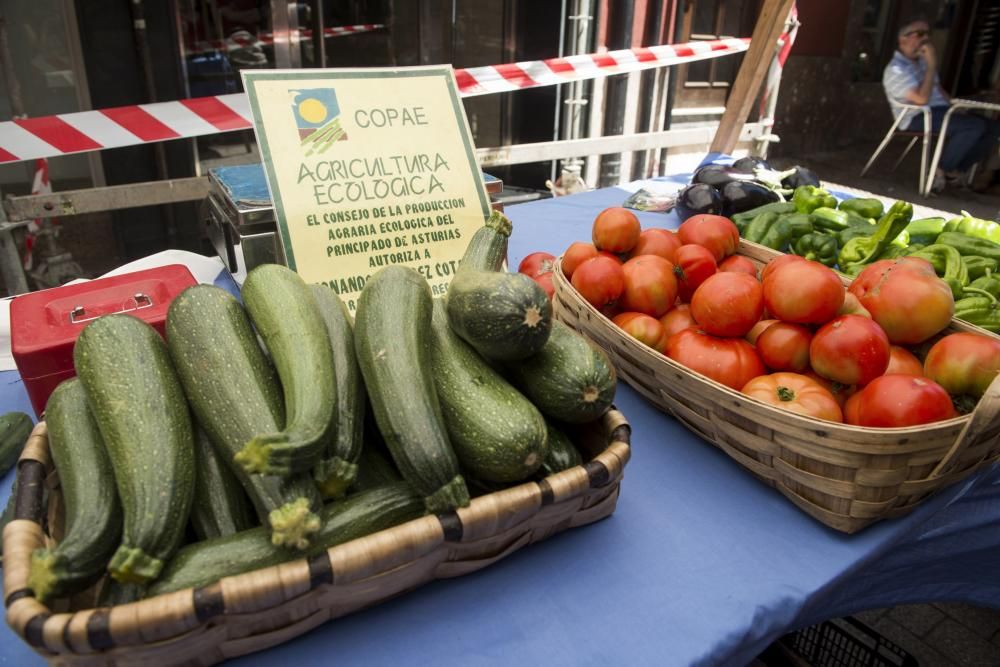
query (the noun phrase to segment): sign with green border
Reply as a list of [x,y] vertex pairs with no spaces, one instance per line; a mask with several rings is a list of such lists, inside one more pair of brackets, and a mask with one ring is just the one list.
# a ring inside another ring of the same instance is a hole
[[412,267],[426,277],[434,295],[444,294],[472,235],[482,226],[490,206],[464,111],[450,66],[399,68],[243,71],[242,75],[252,111],[255,130],[286,262],[308,282],[328,284],[344,301],[352,313],[365,282],[380,269],[393,263]]

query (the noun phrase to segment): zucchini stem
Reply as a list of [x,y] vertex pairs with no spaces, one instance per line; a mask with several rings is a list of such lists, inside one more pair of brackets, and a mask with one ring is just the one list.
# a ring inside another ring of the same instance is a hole
[[425,504],[428,512],[436,514],[450,511],[455,508],[468,506],[470,501],[468,490],[464,479],[461,475],[457,475],[449,482],[430,495],[424,498]]
[[235,456],[234,460],[249,473],[286,476],[307,470],[312,467],[325,448],[325,443],[316,437],[300,438],[295,433],[282,432],[270,434],[259,435],[250,440]]
[[154,579],[158,576],[164,565],[163,560],[148,555],[141,548],[129,547],[123,543],[114,554],[108,566],[111,576],[116,580],[123,583],[145,583]]
[[308,538],[320,529],[321,523],[319,516],[311,511],[307,498],[300,498],[273,511],[269,515],[269,520],[271,527],[271,540],[273,545],[284,546],[301,550],[307,549],[310,543]]
[[334,499],[342,497],[357,477],[358,466],[339,457],[334,457],[320,462],[315,469],[314,475],[321,493],[325,499]]

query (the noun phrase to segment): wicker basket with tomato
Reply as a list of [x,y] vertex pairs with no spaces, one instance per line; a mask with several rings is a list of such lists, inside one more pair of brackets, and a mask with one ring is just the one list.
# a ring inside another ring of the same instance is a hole
[[1000,337],[955,318],[951,290],[924,260],[905,258],[876,262],[852,280],[818,263],[742,240],[719,221],[683,226],[675,239],[651,238],[637,255],[639,225],[617,209],[610,225],[594,225],[594,244],[573,244],[552,270],[554,314],[608,351],[621,377],[655,405],[722,450],[821,523],[850,534],[881,519],[904,515],[935,491],[1000,458]]

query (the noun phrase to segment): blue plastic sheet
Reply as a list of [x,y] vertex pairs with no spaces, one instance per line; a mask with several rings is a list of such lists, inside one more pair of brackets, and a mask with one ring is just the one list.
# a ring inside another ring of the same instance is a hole
[[[566,532],[524,549],[476,574],[437,582],[360,613],[337,619],[279,647],[235,661],[245,665],[601,665],[744,665],[785,632],[860,610],[920,601],[957,600],[1000,608],[1000,466],[995,466],[939,492],[907,517],[881,522],[853,536],[842,535],[814,521],[722,453],[620,383],[616,403],[633,426],[633,457],[626,468],[617,510],[608,520]],[[541,250],[559,254],[574,240],[589,240],[592,221],[602,208],[619,205],[629,194],[623,189],[605,190],[511,206],[506,210],[515,225],[508,260],[513,268],[530,252]],[[0,664],[42,664],[6,626],[0,632]],[[643,226],[677,227],[673,214],[638,213]]]

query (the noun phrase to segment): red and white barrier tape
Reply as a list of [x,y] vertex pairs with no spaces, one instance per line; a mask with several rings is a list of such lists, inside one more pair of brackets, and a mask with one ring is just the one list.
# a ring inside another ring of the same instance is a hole
[[[159,103],[136,105],[0,122],[0,163],[20,161],[247,129],[252,128],[252,118],[246,96],[240,93]],[[460,70],[455,71],[459,94],[463,97],[552,85],[723,56],[746,51],[750,39],[723,39],[607,52]]]
[[[213,52],[219,50],[230,51],[257,46],[270,45],[274,43],[274,33],[262,33],[259,37],[245,31],[235,33],[225,40],[199,41],[194,43],[190,55]],[[385,24],[357,24],[359,25],[329,27],[324,29],[324,36],[329,37],[337,37],[383,29]],[[295,31],[293,38],[297,40],[306,40],[312,38],[312,30],[308,29]]]

